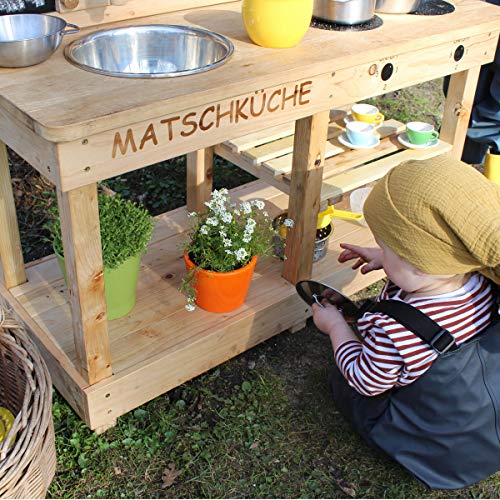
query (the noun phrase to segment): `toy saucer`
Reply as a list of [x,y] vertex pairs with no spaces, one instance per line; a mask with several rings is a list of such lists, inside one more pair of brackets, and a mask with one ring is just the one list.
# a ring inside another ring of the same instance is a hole
[[346,133],[342,132],[338,137],[339,142],[343,145],[352,149],[370,149],[379,145],[380,143],[380,139],[374,135],[373,139],[373,143],[366,145],[362,145],[352,144],[347,137]]
[[398,141],[404,146],[408,148],[413,149],[419,150],[428,149],[437,146],[439,143],[439,139],[436,139],[420,145],[414,144],[410,142],[406,133],[401,133],[398,137]]

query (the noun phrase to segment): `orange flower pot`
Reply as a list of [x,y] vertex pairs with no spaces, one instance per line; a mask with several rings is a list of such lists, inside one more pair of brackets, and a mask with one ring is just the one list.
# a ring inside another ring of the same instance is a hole
[[[247,265],[234,271],[224,272],[217,272],[198,269],[195,273],[194,281],[193,285],[196,291],[196,304],[203,309],[212,312],[216,312],[220,313],[233,311],[243,305],[248,291],[258,256],[254,256]],[[190,259],[188,255],[184,252],[184,261],[188,272],[197,267]]]

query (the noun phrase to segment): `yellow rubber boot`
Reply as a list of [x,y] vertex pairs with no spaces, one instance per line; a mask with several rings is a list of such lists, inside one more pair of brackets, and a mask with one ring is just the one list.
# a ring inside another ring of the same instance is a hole
[[490,180],[500,185],[500,154],[493,154],[488,152],[485,159],[484,166],[484,175]]

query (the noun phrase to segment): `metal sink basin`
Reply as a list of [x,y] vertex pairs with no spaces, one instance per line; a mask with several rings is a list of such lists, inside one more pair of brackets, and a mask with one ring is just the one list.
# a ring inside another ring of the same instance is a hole
[[207,71],[220,66],[230,57],[234,49],[233,44],[225,37],[213,32],[197,28],[174,25],[145,25],[119,28],[95,32],[71,43],[65,49],[65,56],[73,64],[84,70],[110,76],[134,78],[161,78],[182,76]]

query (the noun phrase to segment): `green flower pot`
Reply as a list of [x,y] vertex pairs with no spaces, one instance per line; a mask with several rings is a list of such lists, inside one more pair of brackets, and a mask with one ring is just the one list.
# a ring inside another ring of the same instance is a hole
[[[116,268],[112,269],[104,268],[104,281],[108,320],[118,319],[131,311],[135,305],[136,299],[136,293],[141,257],[140,253],[129,258]],[[66,271],[64,257],[57,252],[55,252],[57,258],[67,286]]]

